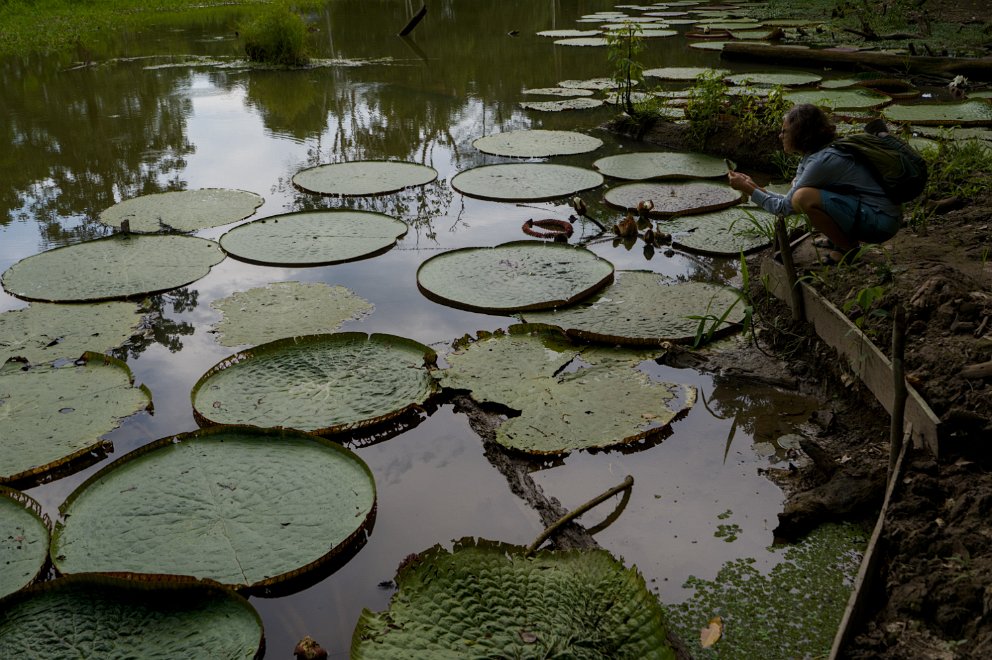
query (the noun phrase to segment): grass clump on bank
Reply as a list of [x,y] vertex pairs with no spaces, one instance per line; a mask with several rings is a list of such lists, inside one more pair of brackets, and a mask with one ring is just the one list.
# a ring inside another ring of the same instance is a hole
[[306,64],[308,60],[306,37],[307,33],[306,25],[302,17],[290,10],[287,6],[279,4],[270,7],[260,14],[242,23],[238,29],[244,42],[245,54],[250,61],[277,65],[296,66]]
[[943,207],[966,202],[992,191],[992,146],[980,139],[959,140],[941,139],[936,148],[922,149],[921,154],[927,162],[929,177],[924,192],[909,209],[911,226],[919,228],[925,227],[933,221]]

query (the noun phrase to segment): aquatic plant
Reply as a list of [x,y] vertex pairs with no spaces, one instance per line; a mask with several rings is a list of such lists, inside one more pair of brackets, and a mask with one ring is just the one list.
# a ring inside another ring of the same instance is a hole
[[245,54],[250,61],[289,66],[298,66],[306,64],[309,59],[306,41],[307,28],[304,20],[285,5],[279,4],[268,9],[260,15],[241,24],[238,30],[244,41]]

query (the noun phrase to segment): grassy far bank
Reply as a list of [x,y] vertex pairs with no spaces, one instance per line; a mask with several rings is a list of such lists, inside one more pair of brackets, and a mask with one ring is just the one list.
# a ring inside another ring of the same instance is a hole
[[170,17],[202,11],[217,7],[244,7],[246,12],[261,11],[272,5],[283,4],[302,10],[322,6],[328,0],[192,0],[0,0],[0,57],[7,56],[56,53],[68,50],[80,44],[86,45],[99,38],[102,33],[124,29],[136,29],[148,25],[160,23]]

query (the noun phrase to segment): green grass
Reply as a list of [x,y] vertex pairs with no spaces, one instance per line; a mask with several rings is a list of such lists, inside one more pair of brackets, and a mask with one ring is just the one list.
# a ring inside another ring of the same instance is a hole
[[299,0],[287,3],[282,0],[0,0],[0,56],[59,53],[98,41],[103,33],[125,29],[136,29],[161,22],[169,18],[208,10],[214,7],[229,7],[233,5],[246,8],[249,12],[260,11],[271,5],[285,4],[300,9],[322,6],[327,0]]

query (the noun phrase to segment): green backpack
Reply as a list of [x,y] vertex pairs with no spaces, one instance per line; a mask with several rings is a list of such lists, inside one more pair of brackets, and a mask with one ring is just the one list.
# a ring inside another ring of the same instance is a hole
[[913,200],[924,191],[928,178],[928,171],[926,161],[913,147],[897,137],[890,135],[881,137],[871,134],[865,133],[842,137],[834,141],[831,145],[841,152],[850,154],[867,166],[890,199],[894,202],[901,204]]

